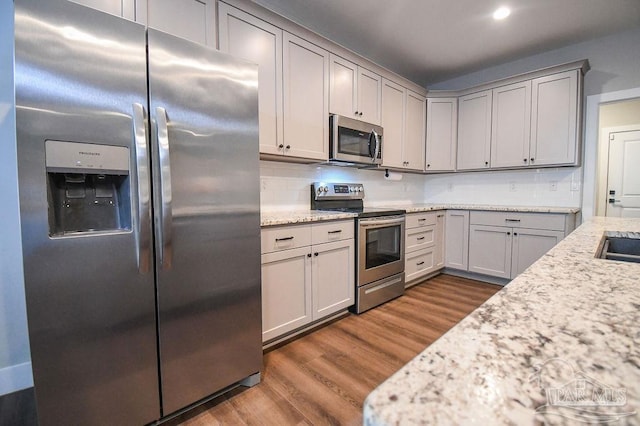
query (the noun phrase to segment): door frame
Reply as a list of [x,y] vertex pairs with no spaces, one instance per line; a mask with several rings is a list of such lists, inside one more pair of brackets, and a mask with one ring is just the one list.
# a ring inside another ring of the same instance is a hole
[[585,135],[582,174],[583,178],[582,205],[581,209],[582,221],[584,221],[595,215],[596,211],[597,181],[598,156],[599,126],[599,110],[600,104],[633,99],[640,98],[640,87],[630,89],[587,96],[585,121],[584,126]]
[[607,201],[607,197],[605,193],[607,189],[608,183],[609,157],[610,142],[609,135],[612,133],[636,131],[640,131],[640,122],[633,125],[606,127],[602,128],[600,134],[600,142],[598,145],[597,164],[596,171],[597,169],[596,192],[595,196],[596,202],[595,216],[606,216]]

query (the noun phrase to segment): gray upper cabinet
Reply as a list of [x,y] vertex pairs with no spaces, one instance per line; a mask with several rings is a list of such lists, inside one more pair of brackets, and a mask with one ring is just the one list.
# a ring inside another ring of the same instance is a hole
[[282,104],[283,99],[282,82],[282,30],[264,21],[246,13],[225,3],[220,2],[218,7],[219,47],[222,51],[258,64],[259,68],[259,126],[260,152],[266,154],[282,155],[284,151],[283,138],[283,127]]
[[141,23],[157,30],[208,46],[216,48],[215,5],[215,0],[75,0],[71,1],[108,13]]
[[[149,27],[198,43],[216,48],[215,7],[215,0],[148,0],[145,7],[139,8],[142,12],[137,20],[141,22],[146,22]],[[144,0],[138,0],[139,4],[145,3]],[[146,16],[142,15],[146,9]]]
[[458,105],[458,135],[457,158],[457,170],[469,170],[488,169],[490,165],[491,129],[492,97],[492,91],[488,90],[460,97]]
[[434,171],[454,171],[456,167],[457,127],[457,98],[427,98],[427,115],[426,158],[425,169],[427,172]]
[[330,59],[330,113],[337,114],[375,124],[379,126],[380,122],[382,81],[380,76],[341,57],[331,54]]
[[69,0],[71,1],[95,9],[131,20],[136,20],[136,0]]
[[521,82],[493,89],[492,102],[491,165],[492,168],[525,166],[529,164],[530,119],[531,115],[531,80]]
[[532,80],[531,148],[530,161],[531,166],[556,165],[577,165],[579,161],[579,126],[581,82],[580,71],[576,69],[565,72],[538,78]]

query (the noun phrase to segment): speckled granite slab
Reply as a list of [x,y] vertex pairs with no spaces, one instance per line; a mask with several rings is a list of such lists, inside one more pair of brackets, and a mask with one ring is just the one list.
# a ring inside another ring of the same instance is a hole
[[[456,204],[412,204],[410,205],[394,205],[389,207],[404,209],[407,213],[411,213],[449,209],[521,212],[554,213],[562,213],[567,214],[580,212],[580,208],[556,207],[507,206],[476,205]],[[357,217],[353,213],[307,210],[299,211],[265,211],[261,212],[261,227],[270,226],[342,219]]]
[[343,219],[351,219],[356,217],[355,213],[307,210],[305,211],[285,211],[261,212],[261,227],[269,226],[293,224]]
[[400,206],[408,213],[422,212],[427,211],[448,209],[463,210],[495,211],[512,212],[545,213],[552,213],[573,214],[579,212],[581,208],[569,207],[558,207],[536,206],[502,206],[488,205],[466,204],[417,204],[413,205]]
[[365,425],[456,424],[513,424],[522,425],[545,424],[580,424],[584,421],[603,423],[618,420],[614,424],[640,424],[640,264],[597,259],[593,256],[605,231],[640,231],[640,219],[593,218],[575,231],[528,269],[372,392],[364,403],[364,421]]

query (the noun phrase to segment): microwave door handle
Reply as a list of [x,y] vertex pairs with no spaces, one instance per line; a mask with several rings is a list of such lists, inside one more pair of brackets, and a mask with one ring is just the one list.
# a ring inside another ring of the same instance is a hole
[[156,110],[157,139],[159,163],[159,175],[161,199],[161,214],[159,254],[162,269],[170,269],[172,260],[172,201],[171,172],[167,114],[165,108],[157,107]]
[[372,129],[371,134],[374,137],[375,141],[375,149],[374,154],[372,160],[372,162],[375,162],[378,157],[380,150],[380,140],[378,134],[374,131],[376,130]]
[[133,103],[133,109],[134,151],[136,162],[136,181],[137,191],[136,195],[138,207],[137,208],[136,228],[137,246],[137,258],[138,268],[140,273],[147,273],[150,271],[151,239],[150,198],[147,136],[146,129],[146,120],[144,106],[139,103]]

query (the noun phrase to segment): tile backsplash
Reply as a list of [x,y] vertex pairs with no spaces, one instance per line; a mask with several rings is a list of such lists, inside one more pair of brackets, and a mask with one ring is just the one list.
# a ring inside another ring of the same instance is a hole
[[557,168],[467,173],[453,173],[424,175],[418,174],[392,172],[391,179],[385,178],[385,171],[359,169],[321,164],[311,165],[265,161],[260,161],[261,208],[266,211],[304,210],[310,207],[310,184],[315,181],[342,182],[355,182],[364,184],[366,193],[365,206],[378,206],[429,203],[457,203],[573,207],[581,207],[582,168]]

